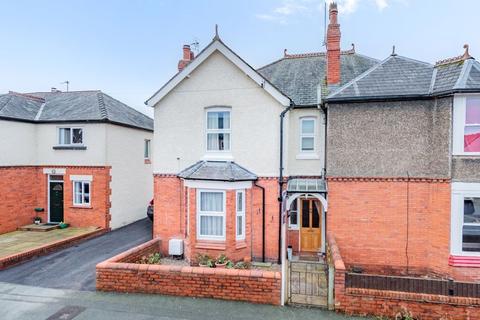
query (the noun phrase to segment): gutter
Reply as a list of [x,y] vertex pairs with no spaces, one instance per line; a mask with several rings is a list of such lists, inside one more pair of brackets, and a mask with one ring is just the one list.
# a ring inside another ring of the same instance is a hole
[[282,252],[281,249],[282,239],[281,241],[282,235],[282,209],[283,193],[282,195],[283,187],[283,156],[283,124],[286,113],[290,111],[294,106],[292,101],[289,106],[281,112],[280,117],[280,146],[279,153],[280,151],[279,170],[279,193],[278,197],[279,207],[279,220],[278,243],[278,264],[281,264],[281,256]]

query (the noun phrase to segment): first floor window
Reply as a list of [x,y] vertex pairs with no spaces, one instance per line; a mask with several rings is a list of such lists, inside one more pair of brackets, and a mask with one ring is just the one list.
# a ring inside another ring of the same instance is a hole
[[222,110],[208,110],[207,113],[207,123],[206,127],[207,141],[207,151],[230,151],[230,134],[231,130],[230,121],[230,111]]
[[83,129],[81,128],[59,128],[58,140],[58,144],[61,145],[79,145],[83,144]]
[[464,136],[464,152],[480,152],[480,97],[474,96],[467,96],[466,99],[465,113]]
[[245,193],[242,189],[242,191],[237,191],[236,194],[236,239],[239,240],[245,239]]
[[480,197],[464,197],[463,202],[463,214],[462,237],[462,251],[467,252],[480,252]]
[[301,152],[311,152],[315,151],[315,118],[302,118],[301,121],[301,142],[300,140],[301,148]]
[[85,206],[90,205],[91,201],[90,192],[90,182],[88,181],[73,181],[73,204],[76,205]]
[[297,204],[297,200],[294,200],[291,206],[289,214],[290,214],[289,221],[290,228],[294,229],[297,228],[298,228],[298,213]]
[[197,230],[199,239],[221,240],[225,239],[225,191],[199,191],[198,194],[199,199],[198,204],[199,209],[198,212],[198,226]]
[[147,140],[149,139],[145,140],[144,149],[144,158],[146,159],[150,159],[150,156],[151,140]]

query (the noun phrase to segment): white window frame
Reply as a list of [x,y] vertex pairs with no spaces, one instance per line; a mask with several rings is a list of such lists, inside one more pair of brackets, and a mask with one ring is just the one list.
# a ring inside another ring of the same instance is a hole
[[[206,110],[205,115],[205,150],[207,154],[227,154],[231,153],[232,147],[232,115],[231,108],[225,107],[210,107],[205,109]],[[212,112],[229,112],[229,129],[208,129],[208,114]],[[212,134],[217,133],[229,134],[229,150],[208,150],[208,134]]]
[[[225,190],[205,189],[197,189],[197,217],[196,221],[197,225],[196,230],[197,235],[197,239],[202,240],[226,241],[226,194]],[[223,217],[223,222],[222,231],[223,235],[221,236],[201,235],[200,230],[201,232],[200,224],[201,216],[219,216]],[[222,193],[223,208],[223,212],[207,211],[201,211],[201,193]]]
[[145,139],[144,142],[144,159],[146,160],[150,160],[151,156],[151,140],[149,139]]
[[479,155],[480,157],[480,152],[464,152],[464,135],[466,123],[466,102],[468,97],[475,97],[480,98],[480,95],[469,94],[471,95],[454,95],[453,120],[453,155]]
[[[452,185],[451,217],[451,243],[450,250],[452,255],[461,256],[480,256],[480,252],[463,251],[463,226],[465,225],[464,220],[464,198],[475,197],[480,198],[480,183],[466,183],[454,182]],[[472,225],[471,223],[466,225]]]
[[297,223],[295,224],[294,225],[291,221],[291,216],[290,214],[288,222],[289,226],[289,229],[292,230],[299,230],[299,223],[298,225],[299,217],[299,206],[298,199],[293,200],[295,201],[297,207],[296,211],[297,217]]
[[[81,207],[90,207],[92,202],[92,185],[91,180],[70,180],[72,181],[73,201],[72,201],[74,206]],[[82,202],[80,203],[76,202],[76,196],[75,198],[76,190],[76,183],[81,183],[81,192],[82,198],[81,196]],[[89,194],[89,201],[88,203],[84,202],[84,194],[85,196],[84,189],[84,185],[85,185],[88,184],[89,186],[89,191],[88,196]]]
[[[307,116],[308,117],[304,117],[300,118],[299,147],[299,152],[302,154],[315,154],[317,151],[316,143],[317,141],[316,134],[317,136],[317,120],[315,117]],[[303,131],[303,122],[305,121],[313,121],[313,126],[314,130],[313,133],[304,134]],[[303,138],[313,138],[313,150],[303,150]]]
[[[80,126],[71,126],[73,127],[65,126],[60,126],[62,127],[57,127],[57,145],[60,146],[82,146],[84,145],[85,137],[85,131],[84,127]],[[61,130],[64,129],[70,129],[70,142],[68,143],[60,143],[61,134]],[[73,131],[74,129],[78,129],[82,130],[82,142],[80,143],[73,143]]]
[[[235,205],[236,214],[235,217],[235,226],[236,240],[245,240],[246,220],[245,222],[246,217],[245,210],[245,190],[237,190],[235,200],[236,200]],[[238,234],[238,217],[242,217],[242,224],[241,228],[242,234]],[[238,206],[239,194],[243,195],[242,196],[241,206],[241,210],[239,210]]]

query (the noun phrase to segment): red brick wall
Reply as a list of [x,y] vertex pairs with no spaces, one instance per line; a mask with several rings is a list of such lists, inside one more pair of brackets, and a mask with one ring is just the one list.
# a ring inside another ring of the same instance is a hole
[[[7,167],[0,167],[0,233],[11,232],[23,225],[33,223],[33,219],[37,214],[33,209],[38,207],[45,208],[44,212],[38,214],[46,223],[48,208],[48,175],[43,173],[43,168],[51,168],[56,166],[11,166]],[[64,179],[64,221],[74,226],[97,226],[103,228],[108,228],[110,219],[109,211],[110,205],[109,199],[110,195],[110,167],[67,167],[61,166],[67,170]],[[78,175],[93,175],[92,191],[92,206],[88,208],[74,208],[72,204],[72,185],[69,176],[73,174]]]
[[345,288],[345,276],[346,268],[339,249],[332,233],[328,233],[328,254],[329,264],[333,265],[335,269],[334,274],[334,288],[335,310],[349,314],[385,316],[392,318],[403,309],[409,310],[415,318],[428,320],[449,319],[480,319],[480,299],[459,297],[453,297],[437,295],[375,290],[367,289]]
[[[451,270],[448,265],[450,228],[450,182],[442,180],[412,179],[407,183],[406,179],[349,178],[330,178],[328,182],[329,192],[328,230],[335,235],[347,268],[353,265],[362,266],[367,272],[397,274],[424,274],[433,273],[441,275],[449,274]],[[407,218],[408,220],[408,256],[406,255],[407,237]]]
[[144,265],[121,262],[127,260],[139,250],[143,252],[148,247],[154,246],[162,240],[155,239],[97,265],[96,270],[96,284],[97,290],[104,291],[139,293],[151,293],[181,296],[224,299],[225,300],[245,301],[257,303],[280,305],[281,276],[279,272],[252,270],[221,269],[167,265]]
[[[226,210],[227,214],[226,225],[226,241],[213,241],[197,240],[196,233],[196,189],[184,187],[180,179],[172,175],[155,175],[154,180],[155,217],[154,222],[154,237],[160,237],[163,241],[162,249],[163,254],[168,254],[168,240],[172,238],[180,238],[185,240],[185,257],[193,262],[198,253],[207,253],[213,258],[224,252],[231,260],[238,261],[248,257],[259,261],[262,257],[262,193],[260,188],[253,186],[245,192],[245,215],[246,221],[245,240],[236,241],[235,232],[235,190],[227,190],[226,195]],[[278,256],[278,186],[277,179],[271,178],[260,178],[257,183],[265,188],[265,206],[266,210],[265,223],[265,246],[266,260],[276,261]],[[188,232],[186,231],[188,218]]]

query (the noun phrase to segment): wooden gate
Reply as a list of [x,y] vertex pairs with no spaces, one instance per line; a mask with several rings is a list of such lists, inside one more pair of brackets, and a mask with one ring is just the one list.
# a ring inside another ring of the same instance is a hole
[[288,302],[292,304],[297,304],[321,307],[327,307],[328,286],[327,283],[327,268],[326,264],[322,262],[304,261],[288,261]]

